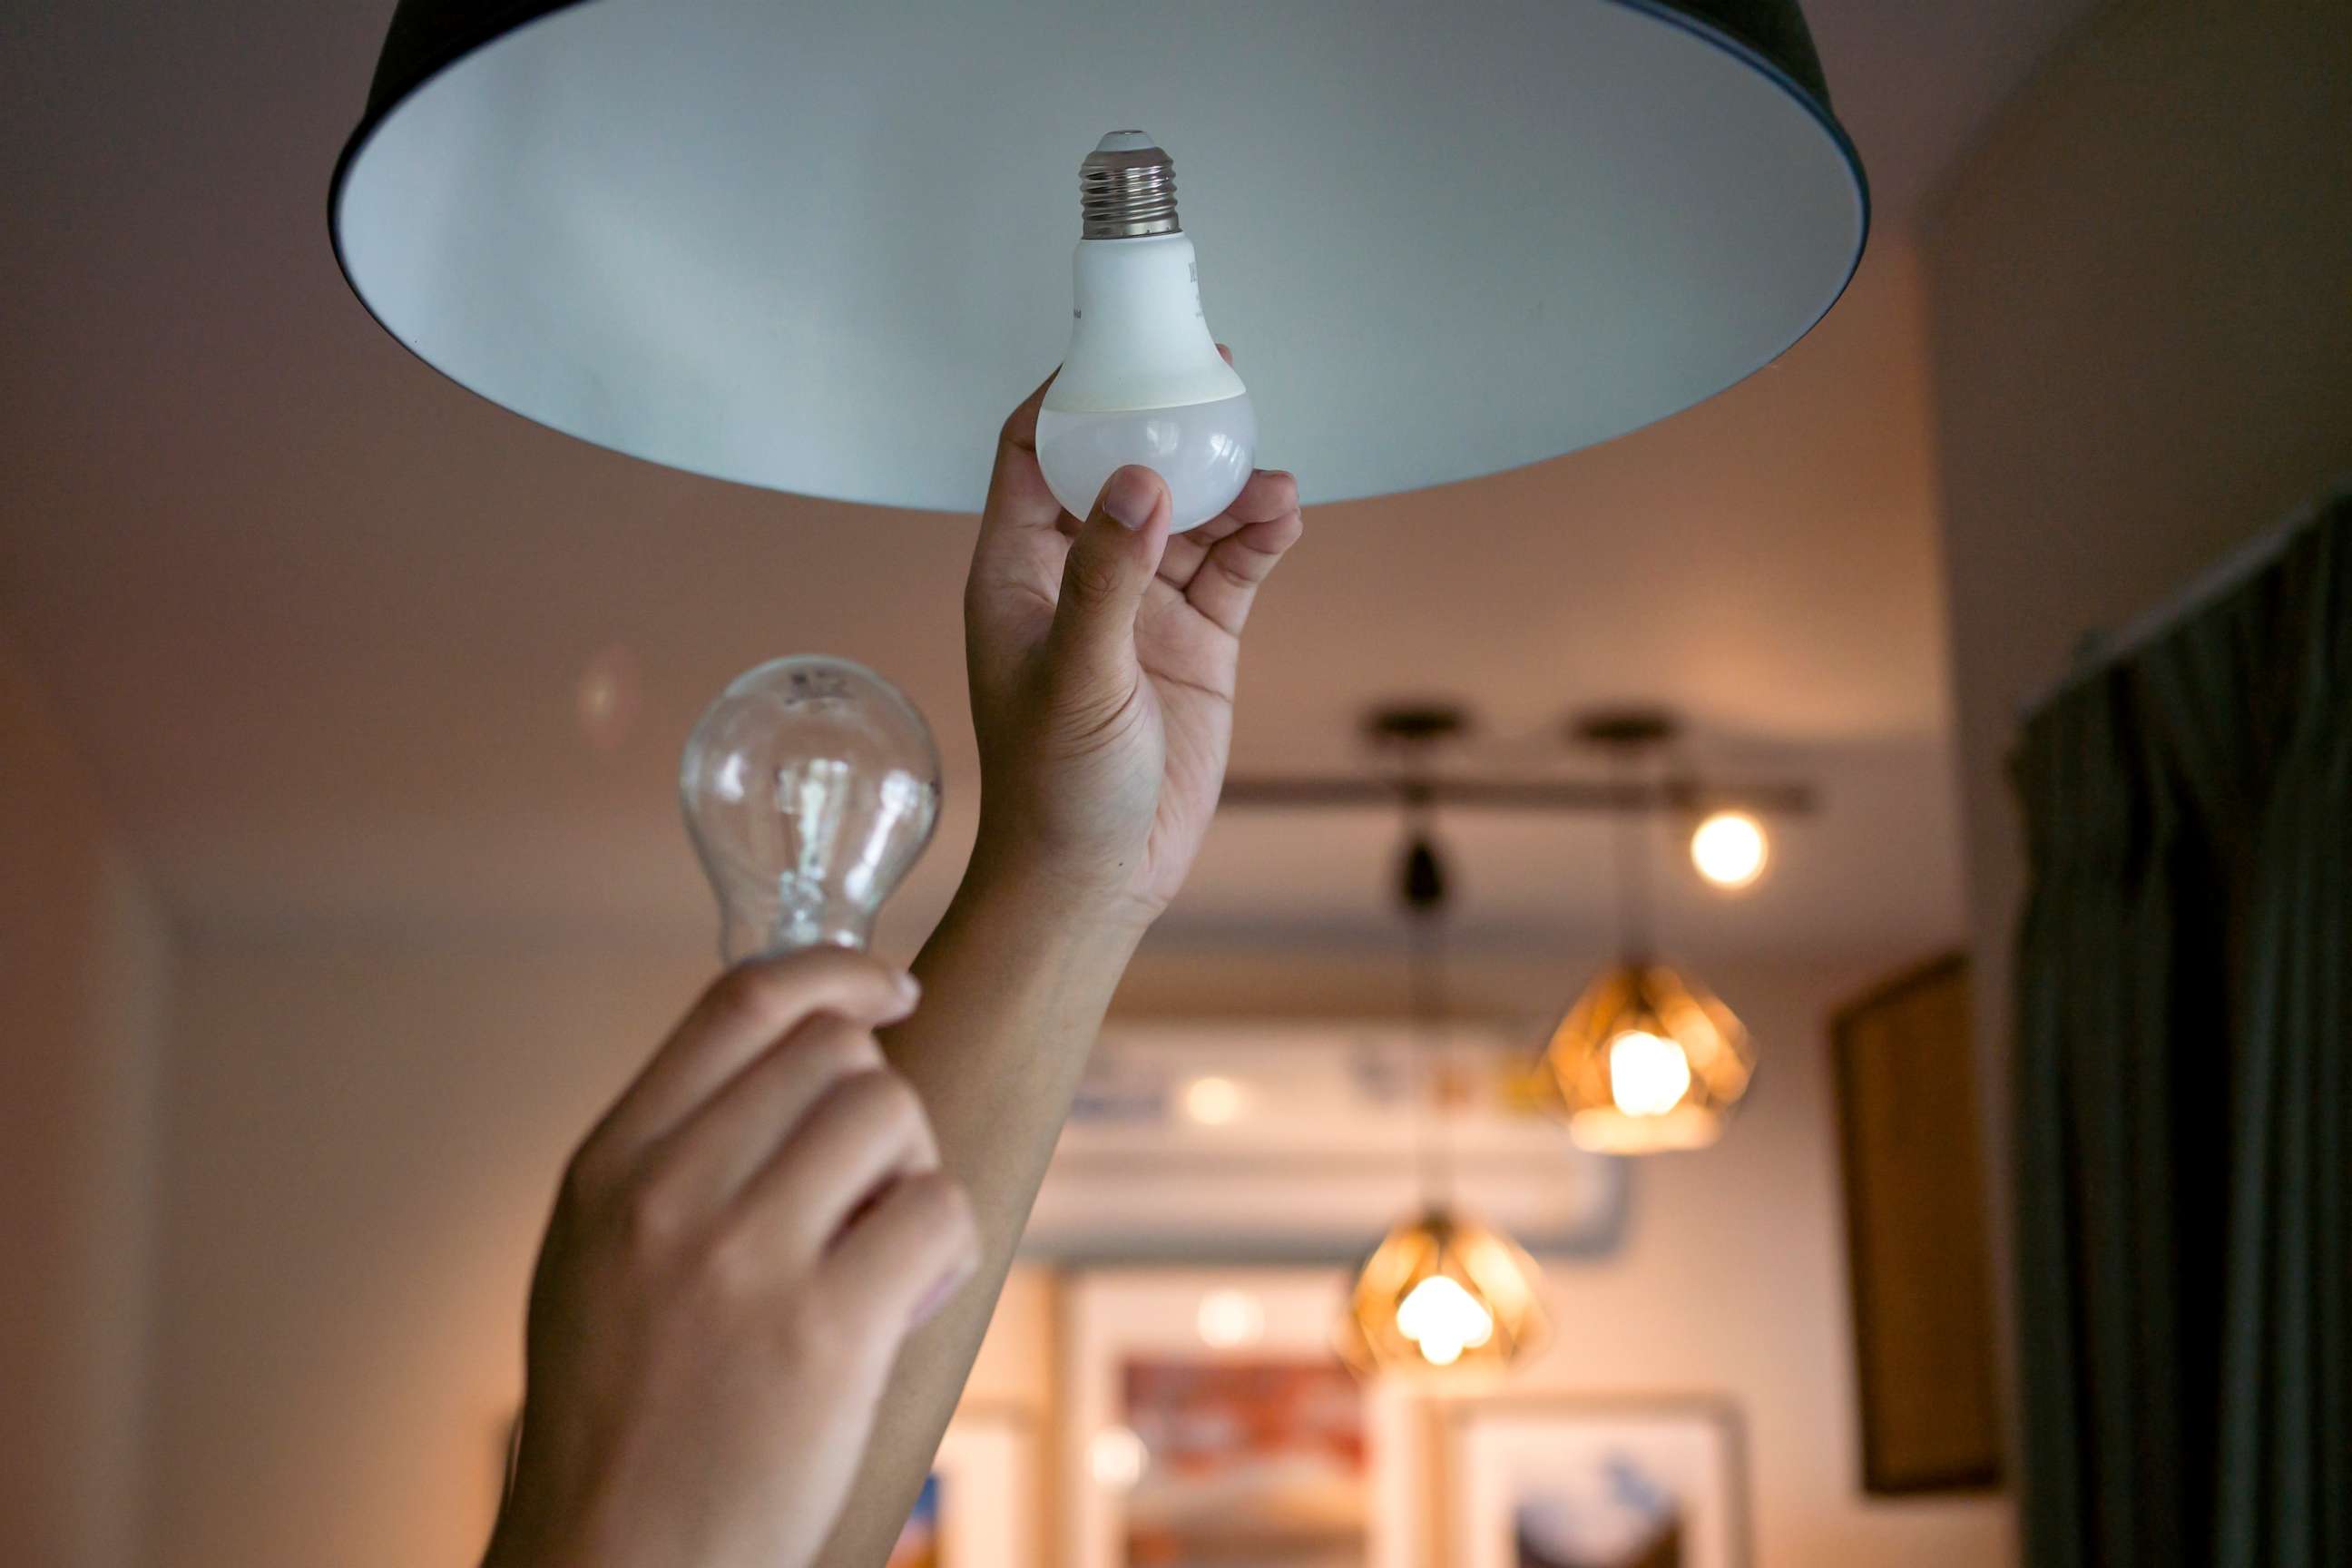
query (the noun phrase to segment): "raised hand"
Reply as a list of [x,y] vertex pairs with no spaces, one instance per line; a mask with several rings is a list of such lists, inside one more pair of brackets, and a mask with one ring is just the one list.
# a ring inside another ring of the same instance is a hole
[[982,827],[977,858],[1098,904],[1105,917],[1148,923],[1178,891],[1213,812],[1227,761],[1241,635],[1258,589],[1303,531],[1295,482],[1287,473],[1257,471],[1223,516],[1171,539],[1166,487],[1146,468],[1115,471],[1085,521],[1064,512],[1046,487],[1034,448],[1041,387],[1005,421],[965,598],[968,666],[983,773]]
[[527,1394],[515,1474],[484,1568],[791,1568],[813,1560],[855,1479],[885,1383],[901,1343],[977,1266],[977,1240],[964,1192],[941,1173],[930,1125],[913,1090],[886,1065],[872,1030],[911,1013],[917,988],[906,975],[860,953],[828,948],[739,965],[709,989],[571,1160],[539,1262],[529,1312]]

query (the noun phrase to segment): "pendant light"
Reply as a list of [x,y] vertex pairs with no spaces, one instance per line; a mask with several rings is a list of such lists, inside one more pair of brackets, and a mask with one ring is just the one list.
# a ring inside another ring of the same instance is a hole
[[1199,240],[1204,305],[1248,381],[1263,462],[1295,469],[1310,503],[1407,490],[1517,467],[1600,442],[1699,402],[1775,360],[1833,304],[1857,265],[1869,222],[1866,185],[1795,0],[1464,0],[1440,7],[1387,0],[1224,0],[1171,10],[1118,0],[915,0],[887,5],[745,0],[398,0],[364,109],[334,171],[328,215],[338,261],[361,300],[403,347],[494,403],[575,437],[659,463],[776,489],[910,508],[972,510],[1001,418],[1070,341],[1070,248],[1080,238],[1079,163],[1108,132],[1147,125],[1183,173],[1181,230]]
[[[1544,1060],[1559,1093],[1570,1134],[1583,1148],[1629,1155],[1698,1148],[1714,1142],[1752,1079],[1754,1057],[1748,1035],[1733,1013],[1702,985],[1654,955],[1651,927],[1647,818],[1626,811],[1614,823],[1621,958],[1587,985],[1551,1037]],[[1612,749],[1629,776],[1673,738],[1674,723],[1663,714],[1642,711],[1601,716],[1580,726],[1584,740]]]
[[[1411,937],[1409,977],[1421,1074],[1415,1103],[1419,1211],[1385,1236],[1358,1273],[1334,1340],[1343,1359],[1361,1375],[1397,1373],[1456,1376],[1505,1368],[1542,1345],[1549,1325],[1540,1297],[1540,1271],[1525,1252],[1504,1233],[1460,1214],[1453,1202],[1451,1152],[1441,1114],[1446,1018],[1442,920],[1447,891],[1444,868],[1428,825],[1428,795],[1407,788],[1407,847],[1401,863],[1399,894]],[[1450,710],[1398,710],[1381,714],[1375,721],[1386,737],[1406,742],[1416,763],[1429,742],[1455,731],[1462,719]]]

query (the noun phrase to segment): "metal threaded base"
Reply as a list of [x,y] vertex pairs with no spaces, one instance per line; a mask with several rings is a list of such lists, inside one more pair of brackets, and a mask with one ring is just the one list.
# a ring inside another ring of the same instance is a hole
[[1081,163],[1082,238],[1107,239],[1180,233],[1172,161],[1144,132],[1122,131],[1109,133]]

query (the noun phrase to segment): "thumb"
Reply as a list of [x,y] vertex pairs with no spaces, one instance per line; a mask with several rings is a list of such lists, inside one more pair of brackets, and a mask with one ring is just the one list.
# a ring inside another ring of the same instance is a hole
[[1068,550],[1052,632],[1053,658],[1061,677],[1085,686],[1094,678],[1121,670],[1130,653],[1137,614],[1159,567],[1170,534],[1171,503],[1166,485],[1152,469],[1129,465],[1113,471]]

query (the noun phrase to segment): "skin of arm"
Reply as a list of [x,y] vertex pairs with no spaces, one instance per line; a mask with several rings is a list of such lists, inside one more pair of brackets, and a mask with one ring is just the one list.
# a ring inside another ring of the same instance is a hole
[[967,659],[982,773],[981,826],[973,858],[955,900],[914,966],[929,1005],[883,1037],[884,1052],[928,1108],[943,1170],[968,1193],[980,1245],[976,1273],[902,1350],[886,1389],[865,1463],[819,1562],[825,1568],[872,1568],[885,1561],[924,1479],[976,1354],[1101,1020],[1137,943],[1181,884],[1213,812],[1228,754],[1241,632],[1259,587],[1303,531],[1295,482],[1286,473],[1257,472],[1223,516],[1171,539],[1167,490],[1148,468],[1119,469],[1084,521],[1065,514],[1045,486],[1034,449],[1040,387],[1004,424],[966,593]]

